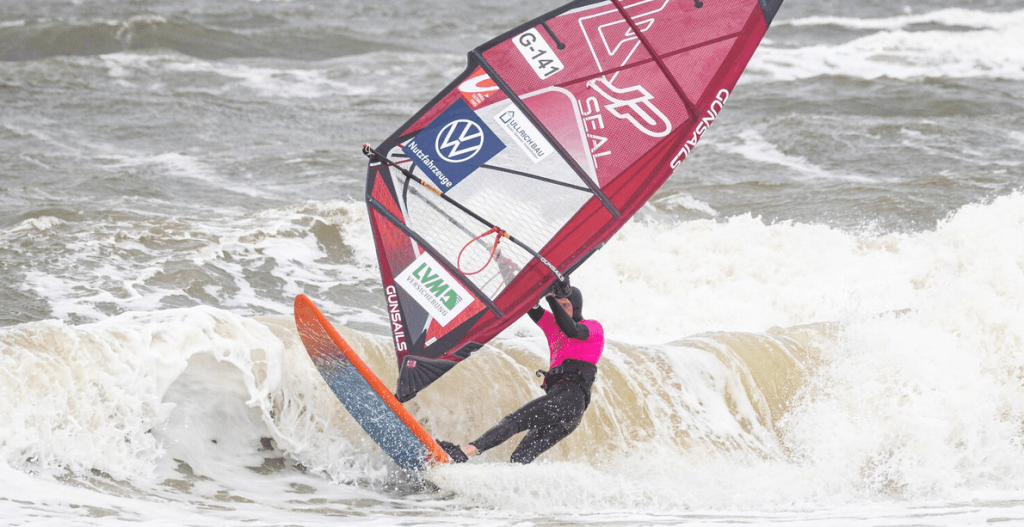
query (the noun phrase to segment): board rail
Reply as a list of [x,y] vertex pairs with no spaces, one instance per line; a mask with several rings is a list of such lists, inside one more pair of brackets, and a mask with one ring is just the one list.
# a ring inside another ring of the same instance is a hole
[[298,294],[294,303],[294,315],[298,333],[313,363],[332,391],[346,409],[374,441],[402,469],[420,469],[430,465],[450,463],[449,457],[431,435],[394,396],[306,295]]

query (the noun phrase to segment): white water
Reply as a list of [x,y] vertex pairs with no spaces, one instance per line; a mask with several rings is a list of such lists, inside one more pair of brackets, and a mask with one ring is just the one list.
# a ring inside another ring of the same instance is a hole
[[[1001,13],[992,13],[956,8],[886,18],[808,17],[788,22],[796,27],[840,28],[847,30],[868,32],[865,36],[839,44],[822,44],[791,49],[777,48],[758,49],[759,60],[752,72],[770,72],[771,78],[778,80],[804,79],[820,75],[838,75],[869,79],[884,77],[904,79],[921,78],[968,78],[981,77],[1012,80],[1024,80],[1024,10]],[[745,75],[747,81],[762,77]]]
[[[586,314],[603,322],[611,338],[591,409],[581,429],[534,466],[506,465],[502,448],[470,464],[435,469],[426,476],[439,490],[405,480],[346,417],[305,356],[288,318],[249,319],[210,306],[131,313],[76,326],[45,320],[0,330],[0,415],[0,451],[5,488],[0,512],[12,526],[43,519],[100,524],[122,521],[199,525],[356,522],[365,524],[449,522],[472,510],[471,525],[505,520],[667,523],[713,518],[738,522],[849,524],[855,518],[945,526],[1003,517],[1023,519],[1024,455],[1020,444],[1024,394],[1024,196],[1016,194],[965,208],[932,230],[912,234],[854,235],[802,223],[767,225],[749,217],[667,224],[635,221],[573,277],[587,294]],[[474,358],[474,367],[459,366],[446,389],[424,392],[409,408],[438,436],[466,442],[539,390],[523,381],[542,363],[543,343],[530,323],[521,321]],[[386,337],[341,329],[386,378],[392,360]],[[498,389],[472,394],[496,379]]]
[[[333,22],[307,29],[331,43],[340,31],[399,44],[317,60],[268,57],[215,59],[156,49],[0,62],[0,166],[0,300],[0,440],[0,517],[4,525],[451,525],[676,525],[1024,525],[1024,207],[1019,82],[1024,76],[1024,13],[1019,2],[938,9],[929,2],[829,6],[825,16],[809,3],[785,4],[719,121],[652,204],[572,276],[587,296],[585,314],[603,322],[610,340],[584,426],[532,466],[509,466],[507,445],[470,464],[433,469],[423,481],[400,474],[350,420],[310,364],[292,328],[290,300],[300,292],[311,296],[391,386],[394,367],[362,196],[364,163],[357,146],[389,133],[464,67],[464,51],[545,5],[494,7],[478,20],[450,20],[444,10],[385,1],[352,10],[331,2],[242,2],[176,7],[148,4],[165,15],[66,14],[60,9],[102,9],[111,2],[14,2],[0,28],[24,42],[45,22],[67,29],[98,18],[161,24],[217,49],[231,24],[218,10],[241,12],[240,32],[265,45],[271,32],[247,27],[246,16],[295,28],[318,16]],[[534,375],[547,353],[534,325],[523,319],[407,406],[436,436],[464,443],[540,392]],[[382,25],[410,8],[423,25]],[[167,21],[195,16],[200,22],[169,27]],[[448,36],[457,22],[466,45]]]

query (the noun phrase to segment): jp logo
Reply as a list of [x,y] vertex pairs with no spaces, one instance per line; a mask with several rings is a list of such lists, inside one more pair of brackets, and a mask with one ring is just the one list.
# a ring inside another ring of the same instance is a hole
[[664,137],[672,131],[672,125],[668,119],[652,102],[654,98],[642,85],[621,89],[614,86],[605,77],[589,81],[587,86],[593,89],[610,103],[604,106],[617,118],[626,120],[642,132],[652,137]]
[[438,134],[435,141],[435,148],[439,156],[444,160],[451,163],[462,163],[474,157],[484,147],[484,133],[480,126],[471,120],[461,119],[450,122],[444,126]]

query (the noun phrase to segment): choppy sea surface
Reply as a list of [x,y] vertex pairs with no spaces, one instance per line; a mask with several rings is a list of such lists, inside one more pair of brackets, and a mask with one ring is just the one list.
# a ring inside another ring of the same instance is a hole
[[[590,409],[580,430],[529,467],[507,464],[510,447],[501,447],[468,464],[435,468],[418,477],[399,472],[348,417],[308,361],[290,318],[295,294],[309,294],[385,381],[393,385],[395,368],[363,195],[366,164],[359,145],[379,143],[463,69],[468,50],[558,4],[538,1],[419,2],[328,0],[5,0],[0,7],[0,523],[6,525],[679,525],[1011,525],[1024,523],[1024,0],[786,1],[718,120],[664,188],[617,236],[572,276],[587,295],[586,314],[603,322],[609,340]],[[434,435],[460,442],[471,441],[509,411],[541,393],[532,372],[545,363],[544,337],[526,320],[516,324],[406,406]]]

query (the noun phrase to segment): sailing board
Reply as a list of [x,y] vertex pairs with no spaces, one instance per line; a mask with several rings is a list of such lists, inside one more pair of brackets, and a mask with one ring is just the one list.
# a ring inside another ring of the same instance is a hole
[[308,297],[299,294],[294,301],[294,316],[299,335],[314,365],[342,404],[366,432],[399,467],[406,469],[418,469],[430,464],[449,462],[447,455],[430,435],[384,386],[378,378],[351,348]]
[[363,147],[369,160],[366,196],[399,369],[396,398],[406,402],[524,314],[554,284],[563,280],[627,222],[688,156],[731,97],[734,87],[783,0],[576,0],[511,30],[469,52],[467,69],[378,147]]

